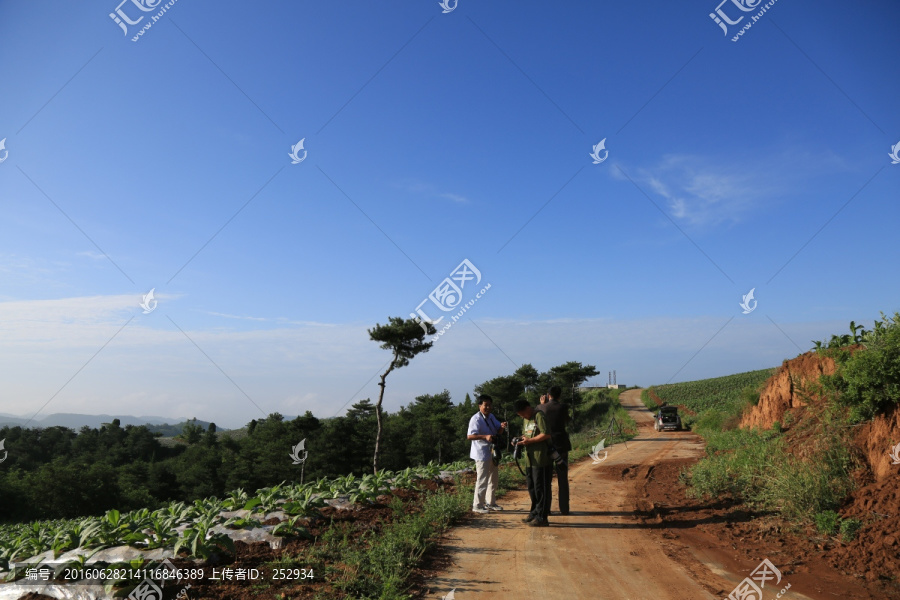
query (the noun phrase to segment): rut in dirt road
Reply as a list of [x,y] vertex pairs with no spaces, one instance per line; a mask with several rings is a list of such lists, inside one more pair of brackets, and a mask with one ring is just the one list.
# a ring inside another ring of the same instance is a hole
[[[689,432],[658,433],[653,430],[651,413],[640,403],[640,389],[623,392],[619,399],[640,426],[637,438],[611,447],[607,459],[597,466],[585,459],[570,469],[571,514],[564,516],[551,514],[549,528],[530,528],[521,522],[531,504],[526,491],[514,491],[504,497],[504,512],[475,516],[470,524],[452,530],[446,543],[452,567],[427,583],[437,599],[455,588],[457,599],[486,598],[501,600],[523,598],[603,600],[688,600],[724,598],[744,576],[728,574],[717,563],[697,564],[697,568],[686,567],[670,558],[663,540],[636,517],[635,507],[646,510],[641,483],[651,476],[654,466],[664,461],[693,458],[703,455],[702,440]],[[558,508],[554,483],[554,511]],[[805,598],[792,590],[791,598]]]

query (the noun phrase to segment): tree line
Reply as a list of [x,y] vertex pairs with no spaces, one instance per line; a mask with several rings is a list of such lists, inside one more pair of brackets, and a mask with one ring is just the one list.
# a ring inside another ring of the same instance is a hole
[[[111,509],[154,508],[172,500],[188,501],[209,496],[222,497],[233,489],[253,490],[286,481],[300,482],[300,466],[292,464],[290,449],[304,438],[309,454],[304,466],[304,480],[350,474],[361,475],[372,470],[372,453],[378,433],[377,405],[367,399],[356,403],[343,416],[319,419],[310,412],[287,421],[278,412],[249,423],[243,431],[219,433],[213,423],[206,429],[188,422],[183,428],[178,445],[165,445],[145,426],[120,425],[118,418],[98,428],[82,427],[79,432],[63,427],[36,428],[0,427],[0,440],[4,439],[8,457],[0,466],[0,522],[96,515]],[[467,458],[470,444],[465,440],[468,420],[478,410],[477,403],[468,393],[463,402],[454,403],[446,390],[439,393],[422,395],[393,413],[383,412],[379,468],[393,470],[434,462],[445,463]],[[511,404],[524,397],[535,403],[551,384],[564,389],[563,400],[575,404],[576,412],[580,397],[575,388],[597,373],[595,367],[571,361],[542,373],[527,363],[509,375],[497,377],[474,387],[474,393],[492,395],[496,414],[518,426]]]

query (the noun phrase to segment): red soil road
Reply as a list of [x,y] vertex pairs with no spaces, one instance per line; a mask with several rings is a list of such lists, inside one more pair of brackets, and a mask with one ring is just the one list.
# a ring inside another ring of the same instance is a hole
[[[530,598],[570,600],[679,600],[722,599],[750,572],[738,573],[727,570],[714,552],[680,546],[676,562],[671,542],[634,513],[644,499],[643,485],[656,465],[703,456],[703,444],[699,437],[688,432],[657,433],[652,429],[653,417],[640,401],[640,389],[623,392],[619,399],[639,425],[639,435],[625,444],[617,444],[609,449],[608,458],[596,466],[587,458],[570,469],[570,516],[550,515],[550,528],[530,528],[521,522],[531,504],[526,491],[514,491],[503,497],[504,511],[475,516],[468,525],[452,529],[443,547],[449,554],[451,569],[428,580],[429,598],[441,598],[454,588],[457,600],[484,599],[500,600]],[[793,585],[786,595],[792,600],[810,600]],[[775,598],[779,589],[770,589],[772,581],[763,589],[764,599]],[[553,509],[558,510],[555,483]]]

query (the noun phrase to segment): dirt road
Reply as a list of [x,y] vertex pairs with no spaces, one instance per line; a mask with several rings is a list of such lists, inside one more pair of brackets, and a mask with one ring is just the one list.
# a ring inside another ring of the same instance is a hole
[[[511,492],[502,499],[505,511],[475,516],[470,524],[453,529],[445,546],[450,554],[451,568],[428,582],[434,598],[440,598],[454,588],[457,600],[482,599],[504,600],[525,598],[597,600],[688,600],[725,598],[748,573],[730,573],[712,556],[691,552],[687,561],[682,548],[678,562],[672,556],[672,545],[658,532],[653,532],[634,512],[642,509],[642,482],[651,476],[654,467],[662,462],[702,455],[703,447],[699,437],[688,432],[656,433],[652,427],[653,417],[640,401],[640,389],[624,392],[620,399],[639,425],[639,435],[625,444],[617,444],[610,448],[607,459],[595,466],[589,458],[572,467],[570,474],[571,513],[567,516],[551,515],[549,528],[531,528],[521,522],[531,504],[526,491]],[[763,599],[774,599],[779,592],[770,585],[764,588]],[[808,598],[791,588],[788,597],[794,600]],[[553,510],[558,511],[555,482]]]

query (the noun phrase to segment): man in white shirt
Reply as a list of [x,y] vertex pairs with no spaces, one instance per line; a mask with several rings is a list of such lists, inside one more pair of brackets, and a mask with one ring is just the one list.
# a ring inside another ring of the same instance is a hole
[[499,445],[501,441],[500,435],[508,425],[499,421],[492,413],[492,397],[482,394],[478,397],[479,407],[479,412],[472,416],[469,423],[467,439],[472,442],[471,446],[470,457],[476,461],[476,481],[473,502],[473,512],[482,513],[487,513],[491,510],[503,510],[494,502],[499,479],[499,465],[493,461],[491,445],[495,443]]

